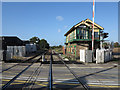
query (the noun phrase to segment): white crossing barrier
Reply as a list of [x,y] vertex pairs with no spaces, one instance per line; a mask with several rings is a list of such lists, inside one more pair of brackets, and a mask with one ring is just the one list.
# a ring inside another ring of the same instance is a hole
[[80,61],[85,63],[92,62],[92,50],[88,50],[80,49]]

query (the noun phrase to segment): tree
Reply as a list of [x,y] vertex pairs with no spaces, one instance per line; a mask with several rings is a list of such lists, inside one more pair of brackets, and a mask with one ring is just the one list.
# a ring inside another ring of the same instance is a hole
[[36,44],[39,44],[40,40],[38,37],[32,37],[31,39],[30,37],[30,42],[32,42]]
[[59,45],[58,48],[62,48],[62,45]]
[[31,39],[30,37],[30,42],[32,42],[36,44],[38,50],[42,50],[49,49],[49,44],[45,39],[41,39],[41,40],[37,37],[32,37]]
[[117,42],[115,42],[114,45],[114,47],[120,47],[120,44]]
[[49,45],[45,39],[41,39],[39,43],[40,49],[49,49]]
[[60,46],[51,46],[52,49],[58,48],[62,48],[62,45],[58,45]]
[[105,48],[105,49],[109,47],[109,44],[105,42],[103,44],[103,48]]

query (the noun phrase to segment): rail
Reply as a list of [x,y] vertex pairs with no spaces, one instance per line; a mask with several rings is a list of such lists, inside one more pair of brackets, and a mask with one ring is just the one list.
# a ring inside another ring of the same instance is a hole
[[51,52],[51,57],[49,70],[49,71],[48,84],[49,90],[53,90],[53,83],[52,70],[52,63],[53,59],[52,54]]
[[[26,86],[31,83],[31,86],[27,88],[29,89],[32,90],[32,89],[35,84],[35,82],[36,82],[39,75],[41,71],[42,67],[42,63],[40,63],[40,64],[36,69],[35,68],[33,72],[28,78],[24,84],[23,88],[21,88],[23,89],[21,90],[26,89]],[[85,90],[89,90],[88,86],[86,85],[88,84],[86,84],[81,80],[79,78],[73,70],[71,69],[70,68],[58,54],[54,52],[58,57],[60,60],[70,72],[76,79],[76,81],[77,79],[80,84],[81,85],[82,85]],[[49,69],[48,81],[48,85],[47,85],[49,90],[53,90],[53,83],[52,68],[53,58],[52,54],[53,56],[52,52],[52,50],[50,56],[51,56],[50,60]],[[35,63],[34,62],[37,62],[35,61],[33,62],[30,64],[25,68],[23,69],[25,70],[23,70],[8,82],[7,81],[7,85],[6,83],[2,88],[2,90],[4,90],[12,84],[10,83],[12,83],[24,72],[31,66]],[[33,77],[33,76],[35,76],[34,80]]]
[[[33,72],[28,78],[24,84],[24,87],[23,85],[22,90],[24,90],[28,89],[32,90],[33,87],[41,71],[42,66],[41,62],[40,64]],[[35,80],[32,80],[34,75],[37,76],[33,79]],[[31,83],[30,87],[27,87],[28,83],[29,85]]]
[[[36,62],[41,58],[41,56],[39,59],[34,61],[25,68],[19,73],[8,82],[3,86],[2,85],[2,90],[4,90],[8,87],[9,87],[11,83],[12,83],[24,72],[29,68]],[[31,59],[27,59],[30,60],[31,60],[35,58],[35,57]],[[41,65],[40,63],[40,65],[39,68]],[[19,65],[18,63],[17,65]],[[46,53],[46,52],[45,51],[45,53]]]
[[61,61],[67,68],[73,75],[83,87],[85,90],[89,90],[89,89],[88,85],[84,84],[85,83],[81,81],[73,70],[69,68],[69,67],[60,56],[56,53],[54,52],[57,56],[58,55],[58,57]]
[[31,60],[40,55],[41,54],[38,54],[26,60],[21,62],[21,63],[16,64],[8,68],[1,71],[0,73],[4,73],[3,72],[8,70],[16,66],[21,64],[22,63],[26,63],[26,62]]
[[11,83],[15,80],[24,72],[31,66],[33,65],[33,63],[28,66],[18,74],[13,78],[6,84],[2,87],[2,90],[4,90],[8,87],[9,87]]

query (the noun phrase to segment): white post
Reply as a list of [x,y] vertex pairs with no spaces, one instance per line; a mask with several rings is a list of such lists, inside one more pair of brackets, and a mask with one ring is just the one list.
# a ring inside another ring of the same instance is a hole
[[45,60],[45,57],[43,53],[42,58],[42,62],[46,61]]
[[95,0],[93,0],[93,24],[92,37],[92,61],[94,61],[94,14],[95,8],[94,4]]

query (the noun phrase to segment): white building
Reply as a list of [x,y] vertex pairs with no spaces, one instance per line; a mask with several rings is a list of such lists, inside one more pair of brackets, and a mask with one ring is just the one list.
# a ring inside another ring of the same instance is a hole
[[36,44],[27,44],[25,45],[26,49],[26,54],[32,53],[37,51],[37,49]]

